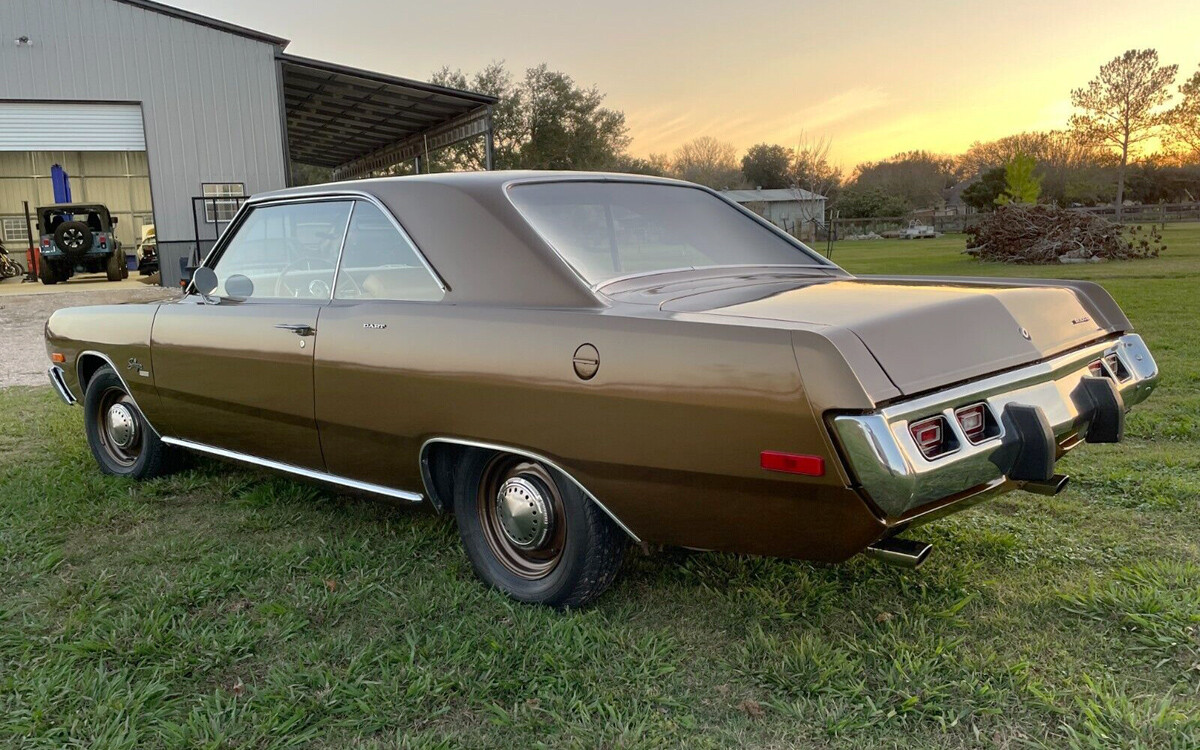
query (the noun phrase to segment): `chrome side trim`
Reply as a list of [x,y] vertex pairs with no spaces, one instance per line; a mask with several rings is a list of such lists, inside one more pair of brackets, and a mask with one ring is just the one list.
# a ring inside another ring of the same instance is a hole
[[419,493],[406,491],[351,479],[325,472],[304,468],[289,464],[177,438],[163,437],[162,443],[215,456],[222,458],[253,465],[347,488],[390,497],[413,503],[420,503],[425,498]]
[[440,512],[445,506],[443,500],[437,497],[427,461],[427,451],[432,444],[439,443],[454,444],[510,453],[541,462],[568,479],[574,485],[590,500],[594,503],[636,543],[641,543],[641,539],[621,521],[618,517],[581,483],[557,463],[539,454],[519,448],[505,445],[451,437],[433,437],[424,442],[419,452],[420,469],[426,492],[434,505]]
[[48,369],[48,376],[55,390],[62,400],[69,406],[73,405],[78,402],[76,398],[65,383],[63,370],[55,364]]
[[127,382],[114,362],[103,352],[92,350],[86,350],[79,353],[75,364],[77,381],[80,385],[82,393],[86,394],[86,388],[80,370],[80,365],[86,356],[94,356],[104,361],[113,371],[121,382],[126,392],[134,403],[146,424],[155,435],[162,437],[146,416],[145,412],[137,401]]

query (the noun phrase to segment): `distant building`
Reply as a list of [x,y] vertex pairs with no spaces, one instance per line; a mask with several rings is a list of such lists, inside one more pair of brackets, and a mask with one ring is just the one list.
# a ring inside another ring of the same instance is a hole
[[802,238],[811,238],[814,233],[814,221],[824,224],[825,218],[826,197],[801,188],[761,189],[749,190],[730,190],[722,191],[722,195],[756,213],[792,234]]

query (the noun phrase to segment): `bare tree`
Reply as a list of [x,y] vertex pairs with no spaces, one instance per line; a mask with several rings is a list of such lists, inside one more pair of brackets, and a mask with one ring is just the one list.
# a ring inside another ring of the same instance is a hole
[[716,189],[725,189],[737,187],[741,182],[741,171],[736,159],[736,149],[732,144],[724,142],[710,136],[702,136],[684,144],[675,151],[673,158],[673,172],[681,179],[698,183]]
[[1179,147],[1186,152],[1185,157],[1200,159],[1200,71],[1198,71],[1179,88],[1183,100],[1169,112],[1168,119],[1169,126],[1168,131],[1174,146]]
[[1081,140],[1087,143],[1102,144],[1117,150],[1120,155],[1116,201],[1117,221],[1121,218],[1127,167],[1131,153],[1136,154],[1138,145],[1153,136],[1158,127],[1166,121],[1162,108],[1170,99],[1169,85],[1174,81],[1178,69],[1176,65],[1160,66],[1157,52],[1152,49],[1128,51],[1101,67],[1099,75],[1082,88],[1073,90],[1071,96],[1072,105],[1080,111],[1070,117],[1070,127]]
[[827,198],[830,205],[836,200],[836,194],[842,183],[842,169],[830,165],[829,156],[832,140],[826,136],[816,137],[802,130],[793,153],[792,172],[793,183],[796,187]]

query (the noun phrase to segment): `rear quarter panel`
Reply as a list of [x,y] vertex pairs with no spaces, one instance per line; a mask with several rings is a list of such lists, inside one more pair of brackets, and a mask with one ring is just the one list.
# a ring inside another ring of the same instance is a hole
[[[333,304],[321,312],[316,353],[316,402],[322,445],[330,471],[393,486],[418,484],[416,454],[428,438],[449,436],[513,446],[541,454],[562,465],[643,540],[686,546],[828,560],[845,559],[878,536],[882,526],[848,485],[825,431],[809,406],[789,331],[567,310],[533,310],[412,303],[362,302]],[[827,475],[815,478],[765,472],[758,462],[763,449],[825,456]],[[591,381],[576,377],[572,362],[575,350],[588,342],[600,351],[600,369]]]

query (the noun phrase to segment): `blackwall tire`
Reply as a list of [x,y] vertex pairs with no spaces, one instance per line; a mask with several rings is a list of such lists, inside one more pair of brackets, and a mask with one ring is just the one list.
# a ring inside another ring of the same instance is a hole
[[[83,402],[85,431],[89,447],[102,472],[112,475],[139,479],[148,479],[169,474],[179,466],[179,454],[177,450],[163,443],[142,414],[128,393],[122,381],[110,367],[104,366],[97,371],[88,383]],[[109,421],[109,412],[115,408],[120,409],[115,415],[122,417],[115,431]]]
[[69,221],[61,224],[55,229],[54,236],[55,245],[65,253],[73,257],[85,253],[91,249],[94,241],[91,228],[85,222],[77,221]]
[[108,281],[119,281],[123,279],[125,270],[124,261],[124,257],[115,253],[110,255],[106,267],[106,277]]
[[[460,536],[475,573],[480,579],[519,601],[561,608],[577,608],[589,604],[607,590],[617,575],[629,541],[623,531],[593,502],[565,477],[541,463],[510,454],[474,450],[463,458],[455,472],[454,510]],[[546,528],[535,531],[520,535],[505,530],[505,510],[515,497],[522,504],[526,498],[551,520]],[[539,545],[526,549],[520,544]],[[508,501],[498,499],[507,492]]]

